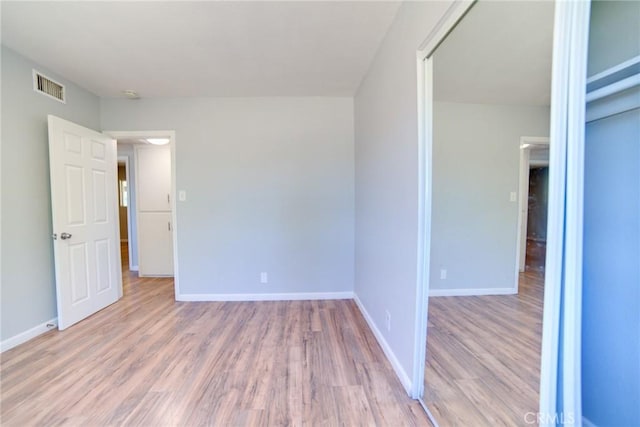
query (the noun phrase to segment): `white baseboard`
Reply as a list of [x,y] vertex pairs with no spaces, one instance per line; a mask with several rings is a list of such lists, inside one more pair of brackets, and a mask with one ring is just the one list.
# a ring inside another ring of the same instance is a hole
[[132,271],[139,271],[139,269],[138,265],[133,265],[135,266],[130,266],[129,270]]
[[429,289],[429,297],[450,296],[474,296],[497,295],[508,295],[517,294],[517,290],[514,288],[490,288],[470,289],[463,288],[459,289]]
[[597,427],[595,424],[585,417],[583,415],[582,419],[582,423],[583,427]]
[[320,300],[353,299],[355,293],[351,292],[321,292],[315,293],[275,293],[253,294],[180,294],[176,295],[176,301],[183,301],[220,302],[227,301],[283,301],[306,300]]
[[0,352],[6,351],[32,339],[56,327],[57,327],[57,318],[53,318],[28,330],[0,342]]
[[395,355],[388,343],[379,329],[356,294],[354,294],[354,300],[382,349],[387,358],[390,363],[408,395],[411,395],[412,389],[412,382]]

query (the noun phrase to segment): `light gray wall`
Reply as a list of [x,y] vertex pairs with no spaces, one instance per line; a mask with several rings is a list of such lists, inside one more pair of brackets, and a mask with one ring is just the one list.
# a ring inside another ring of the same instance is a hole
[[[176,130],[176,169],[177,189],[187,191],[187,201],[177,203],[177,218],[180,286],[182,294],[202,294],[328,292],[353,290],[354,208],[353,102],[351,98],[184,98],[157,100],[145,99],[135,100],[101,99],[102,128],[106,130]],[[269,272],[269,284],[259,284],[259,272]]]
[[[582,297],[582,413],[593,425],[604,426],[637,425],[640,418],[640,267],[640,107],[588,123],[585,130],[583,270]],[[592,2],[588,62],[589,76],[640,54],[640,1],[612,2]],[[640,86],[625,91],[630,99],[640,101]],[[597,101],[601,105],[616,105],[618,97],[614,96]]]
[[640,321],[640,109],[636,109],[589,123],[586,128],[584,194],[584,238],[582,326],[582,387],[584,416],[597,426],[632,425],[637,424],[640,414]]
[[[413,374],[413,364],[417,283],[418,171],[418,139],[416,51],[448,7],[451,2],[405,2],[401,7],[355,97],[356,228],[355,291],[361,302],[384,337],[405,373],[411,378]],[[391,331],[387,331],[385,324],[385,309],[391,313]]]
[[135,162],[133,145],[129,144],[119,144],[117,146],[117,150],[118,156],[127,157],[128,159],[129,177],[128,187],[129,193],[129,217],[131,236],[130,234],[128,243],[130,247],[131,257],[130,264],[137,268],[138,264],[138,250],[137,233],[136,206],[137,200],[135,189]]
[[[51,218],[47,121],[47,115],[52,114],[94,129],[99,129],[99,101],[97,97],[7,48],[2,45],[2,120],[1,172],[2,176],[1,287],[1,339],[5,340],[56,317],[56,307]],[[33,68],[58,81],[66,86],[67,103],[63,104],[33,91],[32,72]]]
[[[591,2],[591,15],[587,75],[592,76],[640,54],[640,31],[637,26],[640,21],[640,1],[631,1],[600,0]],[[615,21],[615,25],[610,24]]]
[[[519,190],[520,136],[549,136],[549,107],[539,107],[469,104],[436,102],[434,106],[432,226],[430,284],[430,289],[506,289],[514,287],[516,262],[518,203],[510,201],[510,192]],[[447,279],[440,279],[440,269],[447,269]]]

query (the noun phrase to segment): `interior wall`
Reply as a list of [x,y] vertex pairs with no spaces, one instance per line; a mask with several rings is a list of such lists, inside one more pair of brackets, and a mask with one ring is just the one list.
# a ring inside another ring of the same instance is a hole
[[[430,284],[430,290],[478,290],[483,293],[504,293],[514,288],[516,259],[518,211],[517,197],[511,202],[509,193],[518,191],[519,176],[520,140],[521,136],[549,136],[549,107],[452,103],[436,102],[434,106],[432,222]],[[446,279],[441,278],[442,269],[446,270]]]
[[[186,200],[177,202],[177,234],[180,293],[190,299],[233,294],[353,292],[354,204],[353,102],[351,98],[181,98],[179,99],[101,100],[102,128],[106,130],[133,131],[140,130],[176,130],[176,169],[177,189],[186,192]],[[260,272],[268,272],[268,284],[260,284]]]
[[596,425],[634,425],[640,417],[640,385],[638,381],[640,377],[640,145],[640,108],[588,124],[586,130],[585,171],[583,292],[582,355],[582,374],[583,414]]
[[[48,145],[47,114],[52,114],[93,129],[100,129],[99,98],[2,45],[1,50],[2,125],[1,184],[2,191],[1,270],[1,330],[0,337],[2,341],[36,327],[56,317],[56,305],[50,193]],[[33,68],[65,85],[67,100],[64,104],[33,91]]]
[[640,54],[640,46],[638,30],[638,23],[640,19],[640,5],[637,1],[617,0],[596,0],[591,2],[591,16],[588,58],[587,75],[592,76],[620,63]]
[[[380,47],[370,68],[355,96],[356,237],[355,252],[355,291],[362,306],[393,354],[394,366],[406,388],[410,388],[413,375],[413,362],[416,318],[418,221],[418,132],[416,51],[452,2],[437,2],[404,2]],[[386,311],[390,313],[390,331],[386,326]]]
[[135,213],[136,212],[137,196],[135,190],[135,162],[133,146],[129,144],[123,144],[119,143],[117,146],[117,155],[121,157],[128,157],[129,177],[128,187],[129,189],[129,208],[131,213],[130,218],[131,225],[130,223],[131,234],[128,241],[131,256],[130,263],[134,270],[138,270],[138,252],[137,229],[137,219]]

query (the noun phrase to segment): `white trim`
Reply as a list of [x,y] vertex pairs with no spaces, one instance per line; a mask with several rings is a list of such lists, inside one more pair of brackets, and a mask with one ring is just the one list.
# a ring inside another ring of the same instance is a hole
[[299,293],[275,293],[253,294],[176,294],[176,301],[214,302],[237,301],[286,301],[309,300],[334,300],[353,299],[355,293],[348,291],[346,292],[321,292]]
[[530,150],[535,146],[549,146],[549,137],[536,137],[522,136],[520,140],[519,186],[519,196],[517,225],[516,258],[516,267],[514,283],[516,290],[516,294],[519,284],[519,273],[524,271],[525,267],[528,208],[529,179],[530,167],[536,163],[548,165],[548,161],[531,161],[530,156]]
[[[174,267],[174,294],[177,301],[180,294],[180,287],[178,240],[177,236],[178,234],[176,184],[176,134],[174,130],[156,130],[152,131],[103,131],[104,134],[116,139],[137,139],[151,137],[169,137],[170,141],[169,143],[171,158],[171,204],[172,226],[173,249]],[[138,270],[138,266],[131,266],[130,269],[136,271]]]
[[596,425],[587,418],[583,416],[582,419],[582,426],[585,427],[597,427]]
[[420,403],[423,409],[426,413],[428,418],[434,427],[439,427],[439,425],[435,419],[435,418],[424,402],[424,400],[423,399],[419,399],[419,403]]
[[609,97],[603,98],[587,104],[586,119],[587,123],[636,109],[640,107],[640,85],[638,85],[622,92],[618,92]]
[[640,74],[637,74],[615,82],[601,88],[595,90],[588,93],[586,97],[586,102],[588,103],[593,102],[598,100],[618,93],[623,91],[634,87],[640,85]]
[[[427,214],[431,212],[432,199],[431,188],[432,154],[432,133],[425,130],[432,129],[433,106],[432,97],[424,95],[432,91],[432,81],[427,81],[426,74],[432,74],[432,61],[426,63],[418,52],[417,57],[417,83],[418,93],[422,93],[424,97],[418,97],[418,118],[423,116],[424,120],[418,120],[418,133],[419,141],[425,141],[418,145],[418,228],[417,251],[417,274],[415,308],[417,319],[428,319],[428,298],[429,286],[431,221],[427,219]],[[412,398],[419,399],[424,393],[424,382],[427,339],[427,322],[420,322],[415,329],[415,335],[414,340],[419,350],[414,352],[414,369],[413,386],[410,394]],[[422,405],[426,408],[423,401]]]
[[470,288],[459,288],[455,289],[429,289],[429,297],[457,296],[480,296],[503,295],[510,295],[517,294],[518,292],[517,288],[476,288],[478,289]]
[[[603,71],[590,77],[586,81],[587,86],[592,86],[600,81],[606,81],[613,76],[618,73],[623,72],[626,70],[636,68],[640,63],[640,55],[638,55]],[[591,91],[587,88],[589,93]]]
[[[584,144],[587,40],[589,25],[590,2],[577,2],[564,1],[555,3],[552,82],[550,140],[549,208],[541,362],[539,414],[572,413],[577,420],[581,420],[581,389],[580,330],[582,250],[582,202],[583,180],[582,172]],[[556,425],[554,421],[544,419],[540,422],[541,427]],[[562,336],[562,361],[560,357],[560,336]],[[559,383],[563,392],[560,400],[558,394]],[[559,363],[564,367],[559,379]],[[562,408],[557,407],[561,399]],[[561,312],[563,320],[560,324]]]
[[398,360],[396,356],[384,337],[382,333],[378,328],[357,295],[358,294],[354,294],[354,300],[360,311],[383,351],[389,362],[393,368],[400,381],[408,394],[411,394],[414,387],[409,377]]
[[28,330],[18,334],[5,340],[0,343],[0,352],[3,352],[15,347],[32,339],[40,335],[56,328],[58,324],[57,318],[53,318],[34,327]]
[[430,57],[435,49],[442,43],[447,36],[470,9],[477,0],[454,0],[442,17],[428,36],[426,37],[424,42],[418,47],[418,56],[421,61],[423,61]]
[[132,265],[131,267],[130,265],[130,270],[133,271],[137,271],[139,270],[139,266],[137,265]]
[[[563,249],[564,207],[566,160],[566,108],[568,97],[566,88],[569,82],[570,34],[573,2],[556,2],[555,7],[551,98],[550,138],[553,143],[550,147],[549,202],[547,234],[547,248],[545,271],[545,285],[543,309],[539,413],[544,414],[555,414],[557,410],[557,384],[558,368],[557,363],[561,292]],[[556,424],[546,421],[539,424],[549,427]]]
[[565,227],[564,270],[562,340],[562,412],[574,414],[575,418],[582,419],[581,342],[583,246],[584,167],[586,93],[586,83],[589,29],[590,21],[590,1],[575,2],[573,18],[570,62],[567,111],[568,115],[567,130],[567,153]]
[[[417,270],[413,367],[413,377],[410,381],[389,347],[388,357],[411,397],[417,399],[422,399],[424,392],[424,377],[426,355],[429,285],[432,203],[431,198],[432,182],[433,94],[433,61],[431,56],[434,51],[475,3],[475,0],[455,0],[449,7],[440,20],[416,52],[418,119],[418,192],[418,201]],[[386,353],[384,337],[375,335]],[[374,329],[371,322],[372,330],[376,333],[377,329]]]
[[635,109],[640,107],[640,55],[600,73],[592,77],[587,80],[587,91],[586,100],[587,104],[586,121],[590,122]]

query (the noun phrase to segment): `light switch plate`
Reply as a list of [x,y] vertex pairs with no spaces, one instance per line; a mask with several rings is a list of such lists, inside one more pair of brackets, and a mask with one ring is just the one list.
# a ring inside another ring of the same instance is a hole
[[184,190],[180,190],[178,196],[179,201],[186,201],[186,191]]

